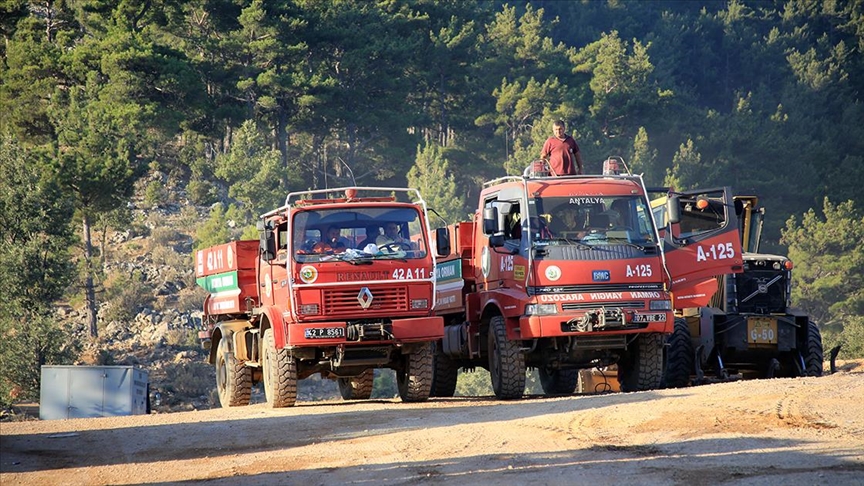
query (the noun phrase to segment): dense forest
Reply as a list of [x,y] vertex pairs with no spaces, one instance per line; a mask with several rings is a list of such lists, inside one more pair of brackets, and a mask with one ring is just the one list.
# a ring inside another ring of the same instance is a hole
[[[0,5],[0,223],[3,244],[0,281],[11,298],[0,303],[0,319],[7,330],[19,321],[45,322],[44,304],[79,291],[93,310],[99,254],[92,241],[92,227],[120,226],[135,183],[156,170],[170,175],[171,184],[183,185],[192,204],[217,205],[199,233],[198,246],[241,234],[261,212],[280,205],[288,191],[357,185],[420,187],[429,205],[450,222],[468,218],[483,180],[519,172],[537,156],[554,120],[563,119],[581,148],[588,173],[597,173],[605,157],[619,155],[652,186],[691,187],[732,186],[737,193],[757,194],[767,210],[767,249],[805,259],[796,296],[828,324],[864,326],[864,222],[860,212],[864,199],[864,0],[543,1],[513,2],[450,0],[279,0],[121,0],[39,1],[1,0]],[[146,189],[157,200],[166,188],[156,179]],[[233,234],[221,223],[228,219],[243,222]]]

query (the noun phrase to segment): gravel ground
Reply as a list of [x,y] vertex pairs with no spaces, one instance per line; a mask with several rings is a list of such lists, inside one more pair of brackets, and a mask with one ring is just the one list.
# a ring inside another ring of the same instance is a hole
[[679,389],[622,394],[529,397],[513,401],[497,401],[488,397],[439,399],[411,405],[394,400],[300,403],[294,408],[272,410],[262,403],[241,408],[96,419],[8,422],[0,424],[0,485],[80,484],[180,484],[188,482],[215,484],[363,484],[376,485],[417,484],[503,485],[518,484],[670,484],[683,485],[864,484],[864,364],[863,360],[843,363],[838,374],[816,378],[754,380]]

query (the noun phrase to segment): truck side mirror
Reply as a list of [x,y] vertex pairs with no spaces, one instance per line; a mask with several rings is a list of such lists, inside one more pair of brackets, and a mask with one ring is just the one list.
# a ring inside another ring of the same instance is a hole
[[489,237],[489,243],[490,247],[495,248],[499,248],[505,245],[505,239],[504,235],[494,235]]
[[666,219],[667,224],[672,224],[679,223],[681,218],[679,199],[679,196],[672,196],[667,200],[666,207]]
[[262,259],[269,262],[274,259],[276,255],[275,240],[271,225],[264,221],[258,221],[256,225],[257,229],[259,232],[259,252]]
[[490,208],[484,208],[483,213],[483,233],[486,235],[492,235],[499,231],[498,212],[497,208],[492,207]]
[[437,255],[441,257],[445,256],[450,255],[451,251],[450,238],[449,232],[447,228],[437,228],[435,231],[436,249]]

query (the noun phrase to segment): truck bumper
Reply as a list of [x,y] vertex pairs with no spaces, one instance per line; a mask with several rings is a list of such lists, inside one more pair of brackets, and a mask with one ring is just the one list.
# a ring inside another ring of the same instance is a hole
[[628,334],[637,333],[672,333],[674,326],[674,319],[670,313],[665,321],[637,324],[629,323],[622,327],[610,327],[584,332],[564,330],[571,328],[568,324],[568,318],[560,315],[540,316],[523,316],[519,318],[519,326],[513,330],[518,334],[512,338],[519,339],[531,339],[551,337],[574,336],[603,335],[624,333]]
[[341,345],[398,344],[416,342],[433,341],[442,338],[444,333],[444,321],[442,317],[436,316],[426,317],[395,319],[390,321],[383,336],[379,338],[369,338],[357,339],[355,333],[350,332],[349,323],[344,321],[334,321],[288,324],[287,329],[286,345],[298,347],[311,347]]

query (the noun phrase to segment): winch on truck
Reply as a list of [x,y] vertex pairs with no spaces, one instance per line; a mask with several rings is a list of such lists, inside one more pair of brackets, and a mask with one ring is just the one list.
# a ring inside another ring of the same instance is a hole
[[495,396],[502,399],[518,398],[524,393],[527,368],[536,368],[545,394],[573,393],[580,370],[617,364],[620,387],[625,391],[659,388],[663,374],[665,339],[673,329],[671,291],[691,302],[706,302],[714,291],[700,286],[706,277],[740,271],[742,263],[736,218],[729,188],[692,191],[668,198],[669,221],[687,228],[687,237],[661,239],[655,224],[642,177],[628,173],[623,160],[608,159],[601,175],[551,177],[545,161],[532,162],[521,176],[504,177],[485,183],[473,220],[435,230],[438,243],[449,256],[439,261],[437,313],[445,318],[445,334],[437,346],[433,396],[453,396],[459,369],[488,368]]
[[[204,345],[210,348],[209,361],[216,366],[218,394],[222,407],[248,405],[253,384],[263,381],[267,403],[273,408],[291,406],[296,402],[297,381],[317,373],[337,381],[344,399],[365,399],[371,396],[375,368],[395,369],[398,392],[403,401],[426,401],[431,389],[434,342],[443,336],[443,318],[433,315],[435,256],[430,249],[426,206],[417,189],[356,187],[289,193],[283,206],[262,215],[258,225],[260,241],[237,241],[200,250],[195,257],[197,282],[210,293],[204,303]],[[344,197],[319,199],[335,193],[344,193]]]

